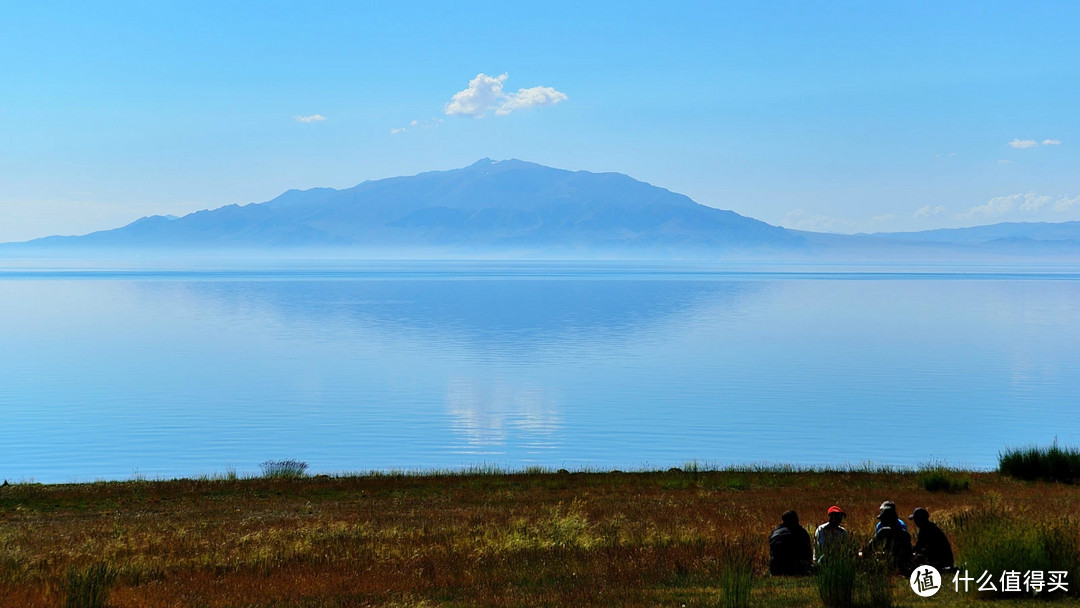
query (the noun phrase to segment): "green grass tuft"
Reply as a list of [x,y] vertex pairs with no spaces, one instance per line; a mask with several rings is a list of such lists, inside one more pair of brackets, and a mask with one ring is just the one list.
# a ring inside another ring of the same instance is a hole
[[719,577],[720,597],[720,605],[726,608],[748,608],[751,604],[751,593],[754,582],[754,573],[753,566],[755,558],[754,549],[746,539],[727,540],[721,543],[724,558]]
[[937,492],[956,493],[969,490],[971,481],[969,475],[949,468],[939,466],[919,471],[918,480],[919,485],[929,492]]
[[106,608],[111,587],[117,577],[115,571],[105,563],[99,563],[84,569],[71,568],[65,582],[65,594],[62,608]]

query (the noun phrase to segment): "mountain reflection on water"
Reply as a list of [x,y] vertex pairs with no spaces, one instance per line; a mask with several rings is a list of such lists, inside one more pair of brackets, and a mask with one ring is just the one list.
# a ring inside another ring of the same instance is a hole
[[284,326],[332,327],[341,336],[354,336],[359,340],[410,345],[411,366],[422,367],[425,361],[439,360],[449,350],[463,367],[446,379],[445,406],[452,419],[451,429],[467,441],[456,453],[498,457],[502,452],[495,448],[515,437],[527,454],[537,454],[558,444],[562,421],[559,383],[539,383],[526,369],[554,360],[590,359],[598,348],[618,348],[620,344],[664,335],[664,324],[682,325],[717,308],[728,309],[743,307],[745,300],[766,287],[764,283],[696,280],[645,280],[632,276],[565,280],[488,278],[481,280],[409,280],[225,282],[182,284],[177,298],[191,297],[215,311],[213,315],[274,316]]

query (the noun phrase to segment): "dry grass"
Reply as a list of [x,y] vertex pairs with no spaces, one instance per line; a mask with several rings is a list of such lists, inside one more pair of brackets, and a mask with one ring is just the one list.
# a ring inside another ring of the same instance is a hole
[[[814,580],[767,577],[765,539],[785,509],[797,509],[806,524],[822,521],[828,505],[843,505],[849,528],[868,533],[881,500],[894,499],[903,510],[924,505],[951,535],[950,523],[990,504],[1027,521],[1047,521],[1061,513],[1080,513],[1080,486],[1013,481],[994,473],[970,473],[970,491],[932,494],[923,487],[916,472],[862,472],[694,471],[627,473],[547,473],[336,477],[147,481],[65,485],[16,485],[0,488],[0,606],[59,607],[70,572],[104,562],[115,574],[108,605],[117,608],[192,607],[533,606],[725,605],[733,594],[723,589],[734,546],[753,572],[750,606],[821,606]],[[962,605],[977,600],[950,592],[933,599],[935,604]],[[905,581],[895,580],[899,605],[916,603]]]

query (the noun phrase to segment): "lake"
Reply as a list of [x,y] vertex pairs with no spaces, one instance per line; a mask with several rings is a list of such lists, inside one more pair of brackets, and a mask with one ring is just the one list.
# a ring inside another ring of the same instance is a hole
[[677,466],[691,460],[712,464],[788,463],[802,465],[947,463],[954,466],[994,467],[999,449],[1033,443],[1080,443],[1080,273],[1063,271],[741,270],[626,264],[390,263],[287,270],[66,270],[10,268],[0,274],[0,478],[49,482],[188,476],[226,472],[256,473],[264,460],[293,458],[308,462],[313,472],[454,468],[473,465],[621,468]]

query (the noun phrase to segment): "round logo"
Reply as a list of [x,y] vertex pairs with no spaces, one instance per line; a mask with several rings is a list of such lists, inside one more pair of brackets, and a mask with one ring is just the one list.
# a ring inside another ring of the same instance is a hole
[[934,595],[940,590],[942,581],[941,576],[938,570],[931,566],[925,565],[917,568],[913,571],[910,577],[910,585],[913,591],[921,597],[929,597]]

